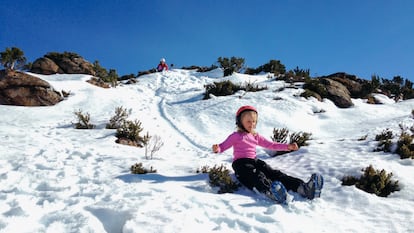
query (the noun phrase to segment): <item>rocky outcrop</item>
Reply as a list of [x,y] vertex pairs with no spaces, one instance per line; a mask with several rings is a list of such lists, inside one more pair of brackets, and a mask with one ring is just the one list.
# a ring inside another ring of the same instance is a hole
[[21,72],[10,70],[0,70],[0,104],[5,105],[30,106],[49,106],[54,105],[59,102],[63,100],[63,98],[61,94],[53,89],[48,82],[33,76]]
[[94,66],[83,58],[75,53],[66,52],[60,53],[51,52],[47,54],[43,57],[36,60],[32,65],[30,72],[41,74],[46,74],[46,75],[59,73],[60,74],[84,74],[95,75]]
[[331,79],[340,83],[345,86],[348,90],[351,96],[351,98],[365,98],[368,93],[364,89],[364,85],[368,85],[368,80],[363,80],[359,78],[358,78],[354,75],[348,74],[344,72],[338,72],[325,77]]
[[34,73],[49,75],[54,74],[61,72],[62,72],[58,65],[52,60],[46,57],[43,57],[38,59],[34,62],[30,71]]
[[347,108],[353,106],[351,93],[345,85],[340,82],[332,79],[338,76],[333,76],[333,78],[328,78],[327,75],[323,77],[316,78],[307,82],[302,86],[306,91],[300,95],[307,98],[312,96],[320,100],[324,98],[330,99],[337,106],[341,108]]
[[341,108],[347,108],[353,106],[349,90],[342,84],[341,83],[328,78],[323,78],[325,79],[321,79],[321,83],[325,86],[327,93],[327,98],[334,102],[337,107]]

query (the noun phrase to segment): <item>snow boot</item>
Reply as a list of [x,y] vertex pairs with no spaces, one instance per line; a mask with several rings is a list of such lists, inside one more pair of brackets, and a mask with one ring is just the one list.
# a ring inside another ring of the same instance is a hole
[[304,184],[300,185],[297,191],[299,194],[311,200],[315,198],[316,198],[320,197],[323,186],[324,181],[322,175],[314,173],[311,177],[307,183],[302,183]]
[[287,193],[287,191],[285,187],[282,183],[278,181],[273,181],[270,188],[271,192],[271,196],[269,197],[277,202],[277,203],[284,204],[286,203]]

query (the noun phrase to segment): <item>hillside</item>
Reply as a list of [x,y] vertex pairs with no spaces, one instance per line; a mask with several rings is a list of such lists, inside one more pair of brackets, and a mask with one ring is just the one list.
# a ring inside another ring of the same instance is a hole
[[[384,103],[379,105],[366,104],[363,99],[353,99],[353,108],[339,109],[329,100],[320,101],[298,97],[302,90],[299,83],[295,88],[288,88],[291,84],[268,79],[266,74],[258,75],[235,74],[225,78],[220,70],[201,73],[191,70],[174,69],[167,72],[139,76],[138,83],[105,89],[86,83],[90,76],[77,74],[35,75],[49,82],[57,90],[71,91],[69,98],[52,107],[32,107],[0,106],[0,137],[2,142],[0,148],[0,232],[195,232],[253,232],[412,232],[412,220],[414,216],[414,180],[412,159],[401,160],[395,153],[373,152],[377,145],[374,137],[387,128],[399,135],[401,125],[412,128],[414,120],[411,114],[414,107],[414,100],[395,102],[384,96],[377,96]],[[235,113],[241,105],[254,105],[259,111],[257,132],[270,139],[274,128],[287,128],[293,132],[312,132],[312,140],[298,151],[272,158],[265,149],[257,148],[258,157],[287,174],[307,180],[312,173],[319,172],[326,178],[321,198],[311,201],[305,200],[294,193],[290,193],[290,202],[287,206],[278,205],[244,188],[232,194],[218,194],[208,183],[208,175],[195,172],[202,166],[224,165],[231,170],[232,150],[219,154],[211,153],[211,144],[222,142],[235,128]],[[130,119],[141,121],[145,133],[161,136],[164,145],[151,160],[145,159],[144,149],[115,143],[115,130],[105,129],[106,124],[119,106],[131,109]],[[348,175],[361,175],[361,170],[371,164],[376,168],[393,173],[393,178],[399,181],[402,189],[385,198],[366,193],[352,186],[341,186],[341,178]],[[230,80],[236,83],[252,82],[267,86],[267,90],[256,92],[239,92],[233,95],[203,100],[204,86],[215,81]],[[96,128],[89,130],[73,129],[77,109],[89,113]],[[142,175],[130,174],[130,166],[138,162],[156,169],[157,173]]]

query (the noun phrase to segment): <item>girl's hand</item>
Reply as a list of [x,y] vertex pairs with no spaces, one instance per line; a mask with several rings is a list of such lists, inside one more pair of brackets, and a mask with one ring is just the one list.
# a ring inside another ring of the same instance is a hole
[[219,148],[218,144],[214,144],[212,147],[212,149],[214,153],[218,153],[219,152]]
[[288,149],[291,151],[295,151],[299,149],[297,143],[293,143],[288,145]]

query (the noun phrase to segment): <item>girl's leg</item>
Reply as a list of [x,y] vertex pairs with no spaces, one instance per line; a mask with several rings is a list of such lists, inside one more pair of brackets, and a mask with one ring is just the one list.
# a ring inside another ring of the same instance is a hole
[[257,167],[260,171],[264,173],[266,177],[272,181],[279,181],[285,186],[287,190],[291,190],[295,192],[297,191],[300,185],[304,183],[304,181],[298,178],[293,177],[288,175],[284,173],[279,170],[276,170],[272,168],[266,163],[263,161],[259,159],[257,159]]
[[237,178],[243,185],[252,190],[255,188],[258,192],[265,193],[270,191],[271,180],[267,178],[265,174],[261,170],[256,167],[256,160],[252,159],[243,158],[237,160],[232,163],[232,166],[235,172]]

